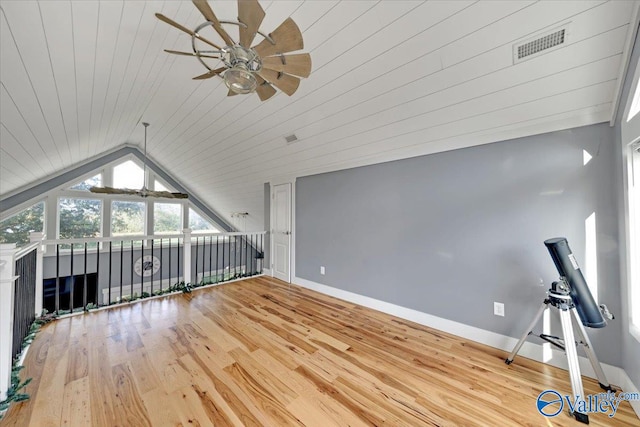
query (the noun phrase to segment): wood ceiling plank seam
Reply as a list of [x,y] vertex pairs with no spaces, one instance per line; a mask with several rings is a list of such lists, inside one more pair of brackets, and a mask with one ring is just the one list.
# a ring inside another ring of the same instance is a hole
[[[150,77],[152,70],[154,71],[156,62],[163,57],[162,64],[159,68],[162,70],[169,58],[158,54],[151,54],[152,51],[147,44],[147,50],[136,73],[134,81],[139,82],[140,71],[144,68],[143,63],[150,57],[154,60],[147,68],[147,73],[141,84],[134,85],[134,90],[131,91],[127,100],[133,95],[136,104],[132,107],[128,117],[125,119],[125,123],[133,123],[138,124],[137,122],[144,113],[137,105],[142,97],[140,94],[145,93],[145,89],[148,81],[151,87],[154,81]],[[168,44],[167,40],[170,34],[173,36],[173,45],[177,44],[178,34],[168,31],[163,31],[164,35],[162,39],[155,37],[157,31],[162,31],[158,21],[154,19],[154,25],[149,40],[159,40],[156,44],[160,47]],[[130,140],[136,128],[135,124],[127,129],[118,127],[120,131],[114,139],[117,141],[125,141]],[[168,3],[164,2],[161,11],[164,14],[173,15],[173,11],[167,11],[166,7]],[[157,80],[162,73],[156,73]],[[168,2],[172,5],[177,4],[173,2]]]
[[[99,7],[100,3],[86,2],[79,3],[75,2],[71,2],[71,19],[74,24],[72,29],[73,35],[74,69],[76,73],[75,77],[76,81],[76,104],[78,127],[78,134],[80,143],[78,149],[78,154],[81,159],[88,158],[89,154],[88,148],[90,140],[90,120],[92,100],[93,85],[93,81],[95,73],[95,45],[97,41],[97,28],[99,16]],[[95,29],[93,40],[89,36],[79,37],[80,33],[76,33],[76,24],[83,25],[80,23],[87,23],[84,25],[93,25]],[[91,57],[90,61],[79,59],[78,52],[82,52],[83,58]],[[86,17],[95,11],[95,22]],[[74,14],[80,14],[83,19],[74,20]]]
[[101,2],[97,3],[98,8],[96,18],[96,26],[93,54],[93,63],[91,79],[91,88],[90,103],[88,111],[89,118],[88,123],[88,137],[84,145],[85,148],[85,158],[91,157],[92,153],[91,147],[93,144],[93,111],[95,87],[98,44],[100,25],[100,8]]
[[[511,45],[519,41],[525,40],[543,32],[545,28],[550,29],[569,22],[576,17],[594,10],[608,2],[604,1],[598,4],[574,2],[555,3],[547,2],[536,2],[525,8],[517,11],[494,23],[497,27],[491,28],[492,32],[488,35],[483,33],[488,32],[489,27],[483,27],[443,47],[443,64],[445,68],[474,56],[468,54],[464,50],[475,50],[482,52],[481,48],[476,48],[475,43],[486,43],[492,39],[488,36],[499,34],[500,36],[497,46]],[[453,59],[448,59],[447,54],[460,58],[457,62]],[[552,20],[559,15],[564,18],[558,20]],[[559,7],[567,8],[567,10],[558,11]],[[520,14],[525,11],[530,12],[525,15]],[[530,32],[522,34],[527,28]],[[515,18],[510,20],[506,18]],[[495,42],[491,43],[496,46]]]
[[[204,128],[192,137],[194,138],[202,132],[210,128],[214,129],[213,135],[217,132],[214,130],[221,127],[224,128],[224,125],[220,126],[219,120],[221,120],[230,117],[232,112],[237,108],[242,105],[246,103],[248,104],[249,97],[244,97],[246,98],[240,100],[240,102],[230,109],[225,109],[226,105],[224,106],[220,104],[215,105],[214,109],[220,108],[222,111],[220,115],[219,115]],[[178,144],[173,144],[170,151],[168,151],[168,155],[173,155],[179,150],[186,151],[183,147]],[[260,107],[260,104],[256,104],[252,111]],[[202,141],[206,141],[206,138],[202,140]],[[211,147],[207,147],[208,149],[213,148]]]
[[[3,157],[2,165],[13,171],[16,172],[26,171],[28,173],[25,175],[30,175],[35,180],[41,178],[33,172],[33,161],[24,163],[21,159],[19,159],[11,153],[1,147],[0,150],[2,151],[14,161],[7,162],[4,154]],[[4,124],[0,124],[5,131],[9,133],[17,145],[19,143],[15,140],[15,136],[6,128]],[[18,170],[14,169],[8,168],[7,165],[18,166]],[[28,153],[24,152],[27,154],[27,160],[29,160]],[[24,174],[15,174],[19,176]],[[22,179],[27,180],[26,177]]]
[[[0,128],[6,132],[13,141],[11,148],[19,147],[19,150],[14,150],[10,153],[12,158],[15,159],[17,165],[19,165],[22,170],[25,171],[27,176],[30,175],[36,180],[50,172],[43,168],[36,159],[37,157],[31,155],[17,140],[15,135],[6,127],[4,123],[0,123]],[[40,173],[36,173],[33,171],[34,167],[34,161],[40,169]],[[3,140],[7,141],[7,136],[4,136]],[[19,157],[20,149],[23,155]],[[6,149],[2,150],[9,153]],[[0,134],[3,132],[0,129]]]
[[62,107],[62,103],[60,95],[60,91],[58,85],[58,78],[55,72],[51,55],[51,50],[42,13],[42,5],[38,1],[38,7],[41,23],[45,36],[45,42],[46,48],[48,55],[49,63],[51,71],[53,78],[56,95],[59,111],[60,116],[65,135],[66,147],[68,155],[68,160],[64,161],[62,165],[67,166],[72,165],[71,161],[73,158],[71,152],[71,148],[69,140],[69,135],[67,129],[67,125],[63,111]]
[[[353,146],[341,145],[339,149],[307,159],[293,158],[286,163],[298,166],[317,161],[318,158],[325,158],[329,156],[339,157],[344,156],[346,152],[360,148],[367,149],[377,152],[384,141],[393,139],[395,144],[399,144],[403,139],[415,141],[417,135],[428,135],[430,139],[439,128],[443,129],[447,126],[453,130],[458,131],[463,127],[458,120],[406,132],[393,132],[388,136],[381,136],[370,139],[365,138],[367,133],[380,134],[380,132],[363,132],[350,138],[358,137],[358,141],[367,141]],[[543,111],[542,116],[546,115],[553,116],[547,112],[565,108],[570,109],[579,102],[575,99],[560,98],[566,93],[560,93],[505,108],[498,108],[490,111],[465,118],[466,121],[474,120],[485,124],[492,115],[500,120],[512,122],[507,115],[518,109],[523,109],[535,103],[541,104],[539,110]],[[597,100],[596,105],[606,102],[607,91],[615,82],[615,78],[607,81],[570,91],[574,94],[582,95],[587,91],[601,92],[602,100]],[[532,116],[531,110],[521,113],[522,117]],[[278,170],[281,165],[274,165],[266,170]],[[587,105],[593,105],[589,99]],[[612,94],[608,93],[609,99]],[[566,107],[561,106],[566,103]]]
[[[168,67],[167,70],[161,69],[160,72],[155,73],[155,79],[146,79],[152,82],[151,83],[146,98],[140,96],[140,107],[132,109],[137,112],[133,117],[136,121],[138,117],[146,116],[150,107],[171,70],[177,59],[171,55],[157,55],[154,61],[154,65],[157,58],[162,57],[164,58],[162,67]],[[180,34],[176,34],[175,32],[166,32],[165,38],[170,34],[175,34],[174,43],[172,47],[176,48],[180,39]],[[197,16],[197,11],[191,7],[187,8],[183,8],[189,10],[189,17]],[[132,124],[131,130],[127,139],[130,139],[137,126]],[[148,73],[150,74],[154,68],[153,65]],[[181,2],[181,6],[187,4]]]
[[[516,138],[533,134],[531,133],[520,133],[514,132],[508,135],[502,135],[497,138],[495,136],[495,129],[502,129],[511,125],[493,126],[482,130],[464,133],[454,137],[446,136],[434,139],[428,143],[421,142],[410,145],[394,148],[379,153],[384,159],[397,160],[405,158],[441,152],[444,148],[449,146],[448,142],[456,138],[467,140],[470,136],[474,136],[474,142],[478,135],[490,135],[484,140],[480,141],[474,145],[479,145],[488,143]],[[596,104],[585,107],[581,107],[567,111],[565,118],[565,113],[557,114],[547,114],[531,119],[526,119],[518,123],[516,129],[520,129],[524,123],[543,123],[553,118],[560,117],[564,120],[568,117],[575,117],[577,112],[582,112],[590,117],[594,115],[593,111],[607,109],[610,103]],[[361,166],[367,164],[371,164],[368,160],[350,161],[341,160],[322,167],[310,167],[303,170],[299,170],[297,173],[306,175],[314,173],[321,173],[327,170],[333,170]],[[590,119],[585,121],[574,123],[576,125],[571,127],[583,126],[595,122]],[[376,154],[371,154],[360,157],[363,159],[373,159]],[[604,118],[606,113],[604,113],[596,122],[606,121]],[[456,148],[464,148],[467,144],[461,143]],[[443,142],[439,147],[431,148],[439,142]],[[407,151],[406,147],[413,148],[417,148],[417,150]],[[558,126],[553,130],[559,130],[564,128],[564,126]],[[401,153],[394,156],[389,154],[395,152]]]
[[[21,64],[24,70],[24,74],[27,78],[32,92],[37,102],[39,110],[46,127],[59,159],[59,165],[63,165],[63,159],[55,144],[55,140],[41,102],[21,52],[11,26],[7,17],[5,9],[1,8],[0,10],[4,18],[6,24],[5,28],[9,31],[10,36]],[[36,140],[43,153],[47,152],[44,148],[41,141],[35,135],[30,127],[28,128]],[[46,156],[52,170],[56,169],[50,156]],[[5,90],[9,93],[3,82],[0,82]],[[17,106],[14,99],[12,99],[13,104]],[[23,116],[23,120],[28,124]]]
[[[139,27],[146,6],[146,2],[124,2],[118,32],[115,51],[122,52],[129,52],[124,55],[114,55],[110,72],[110,77],[109,88],[111,85],[111,80],[116,80],[117,89],[114,91],[107,91],[107,97],[105,97],[105,106],[109,104],[109,107],[104,109],[100,127],[101,134],[100,141],[101,146],[107,145],[112,127],[113,117],[116,111],[120,97],[123,83],[126,77],[126,73],[131,57]],[[137,23],[135,32],[129,31],[131,24],[137,20]],[[105,111],[110,111],[107,117],[104,116]],[[142,11],[138,12],[139,5],[142,5]],[[106,121],[103,126],[103,121],[106,117]]]
[[[354,147],[364,147],[393,138],[399,138],[408,135],[413,135],[419,132],[433,131],[434,128],[442,127],[447,125],[452,126],[457,123],[486,116],[491,114],[500,113],[530,104],[559,97],[561,95],[569,93],[577,93],[581,91],[615,82],[615,78],[592,84],[587,86],[537,98],[526,102],[510,106],[498,108],[466,117],[462,120],[458,119],[436,124],[405,132],[394,130],[389,137],[382,136],[380,129],[367,130],[342,138],[337,139],[326,144],[336,144],[347,139],[353,139],[357,137],[359,141],[365,140],[366,142],[358,144]],[[264,161],[265,166],[272,165],[277,162],[279,163],[264,169],[269,170],[277,170],[283,161],[287,161],[287,164],[294,164],[298,165],[302,161],[299,156],[285,160],[284,157],[293,157],[291,156],[282,156],[274,161]],[[327,154],[316,156],[311,155],[310,159],[333,155],[338,155],[353,148],[343,143],[339,149],[332,150]],[[216,180],[216,185],[229,181],[229,179],[224,180]],[[366,139],[367,134],[374,136],[372,139]],[[310,150],[302,150],[308,154]],[[551,101],[549,105],[555,105]]]
[[[103,148],[102,145],[101,132],[104,115],[104,111],[106,107],[106,100],[109,94],[110,86],[112,78],[112,72],[115,54],[118,43],[124,6],[123,2],[101,2],[102,6],[99,13],[99,20],[105,24],[98,26],[97,46],[100,46],[96,50],[97,54],[96,56],[97,68],[100,74],[94,77],[94,104],[92,105],[91,128],[96,130],[91,135],[91,147],[90,152],[92,156],[101,152]],[[112,37],[112,29],[116,26],[113,22],[117,22],[117,34],[115,38]],[[94,117],[97,124],[97,126],[94,125]],[[106,76],[101,74],[106,71]],[[94,116],[93,109],[95,109],[95,118]]]
[[[370,7],[365,11],[360,14],[356,19],[357,19],[363,15],[367,12],[375,7],[375,5],[379,3],[379,2]],[[199,142],[203,143],[207,140],[209,139],[207,138],[204,139]],[[344,28],[345,28],[349,25],[347,24],[346,23]],[[238,121],[239,123],[241,120],[241,118],[239,118]],[[354,20],[350,21],[353,22],[353,21]]]
[[[334,115],[338,115],[343,113],[341,112],[345,110],[338,110]],[[552,54],[557,55],[562,55],[562,52],[555,52]],[[492,74],[496,72],[501,70],[494,70],[489,73],[486,74]],[[607,33],[617,30],[619,28],[614,28],[613,30],[607,31]],[[409,101],[406,100],[402,100],[401,105]],[[259,156],[262,154],[260,153],[256,153],[255,156]],[[583,41],[579,41],[575,43],[574,44],[574,45],[581,42]],[[324,117],[320,120],[326,120],[326,117]],[[388,104],[385,100],[384,104],[386,105]],[[279,139],[279,137],[277,137],[273,139]],[[502,69],[509,68],[511,67],[506,67]],[[216,170],[219,172],[220,170],[221,169]],[[224,160],[224,157],[223,159],[220,160]],[[467,82],[462,82],[465,83]],[[333,125],[332,128],[334,127]]]
[[[14,98],[5,86],[3,82],[0,82],[2,88],[7,95],[3,97],[6,103],[7,96],[11,102],[16,112],[20,117],[24,125],[31,135],[36,143],[38,148],[42,154],[41,157],[32,152],[28,152],[25,148],[28,142],[25,140],[20,141],[5,124],[4,122],[0,123],[16,142],[17,146],[34,159],[46,159],[49,164],[48,168],[39,162],[37,162],[40,168],[44,172],[52,172],[56,170],[56,167],[51,160],[46,151],[37,137],[34,133],[33,130],[20,109],[17,105]],[[4,113],[4,121],[8,113],[5,106]],[[17,121],[12,121],[15,127]]]
[[[456,15],[463,10],[464,10],[471,6],[471,5],[468,6],[462,9],[456,9],[455,13],[450,14],[443,18],[442,18],[432,25],[429,28],[433,27],[445,21],[451,17],[452,16]],[[408,13],[404,15],[403,15],[392,22],[392,23],[395,22],[408,14]],[[413,35],[403,41],[405,41],[412,38],[416,36],[417,35]],[[418,34],[425,32],[428,28],[426,29],[421,31]],[[355,68],[357,68],[361,66],[365,66],[362,64]],[[231,145],[236,147],[236,144]],[[349,72],[353,71],[354,70],[350,70]],[[501,19],[503,18],[497,18],[499,19],[497,20]],[[493,21],[491,22],[495,22],[497,21]],[[320,89],[315,89],[318,90]],[[295,100],[294,103],[296,102]]]
[[[134,55],[134,52],[139,40],[140,28],[147,9],[147,2],[144,2],[144,6],[137,25],[133,41],[130,45],[129,53],[123,74],[123,76],[120,80],[120,86],[117,92],[118,95],[114,104],[114,111],[107,129],[106,140],[114,140],[115,136],[114,133],[118,133],[120,124],[131,94],[131,88],[135,82],[138,73],[136,73],[129,87],[129,90],[124,90],[128,94],[123,105],[119,106],[120,96],[123,92],[123,88],[128,72],[132,57],[142,61],[142,55]],[[149,46],[153,32],[151,31],[145,47]],[[119,112],[118,119],[114,127],[114,117],[117,110]],[[153,24],[157,26],[158,22],[157,21]],[[140,70],[140,64],[137,69]],[[120,141],[116,141],[116,143],[120,143]]]

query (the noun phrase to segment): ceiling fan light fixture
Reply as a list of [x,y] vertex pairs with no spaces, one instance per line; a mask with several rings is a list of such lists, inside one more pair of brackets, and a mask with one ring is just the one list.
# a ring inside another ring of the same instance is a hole
[[247,94],[256,90],[257,86],[257,81],[254,75],[245,64],[240,62],[227,70],[224,74],[224,81],[227,87],[232,91],[239,94]]

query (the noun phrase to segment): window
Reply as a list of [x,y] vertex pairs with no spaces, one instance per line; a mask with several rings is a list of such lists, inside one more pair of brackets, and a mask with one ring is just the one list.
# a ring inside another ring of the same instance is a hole
[[[72,198],[59,198],[59,239],[68,239],[90,237],[101,237],[102,206],[102,200],[96,199]],[[76,247],[84,247],[81,245],[73,246]],[[89,246],[95,248],[95,244]]]
[[154,182],[154,190],[157,191],[172,191],[160,182],[161,181],[156,180]]
[[640,140],[631,147],[631,158],[629,175],[629,208],[630,240],[630,278],[629,282],[630,290],[630,309],[631,315],[632,331],[636,337],[640,342]]
[[94,176],[76,184],[70,187],[70,189],[75,190],[85,191],[89,191],[90,188],[94,186],[102,186],[102,174],[98,174]]
[[182,229],[182,205],[175,203],[154,203],[154,234],[171,234],[180,233]]
[[132,160],[130,160],[114,167],[113,172],[113,188],[141,189],[144,185],[144,169]]
[[36,204],[0,222],[0,243],[16,243],[17,246],[22,246],[30,242],[30,232],[44,232],[45,205],[44,201]]
[[111,236],[141,235],[145,234],[146,202],[118,201],[111,202]]
[[212,223],[205,219],[194,210],[191,207],[189,210],[189,228],[195,233],[216,233],[220,231],[219,229],[215,227]]

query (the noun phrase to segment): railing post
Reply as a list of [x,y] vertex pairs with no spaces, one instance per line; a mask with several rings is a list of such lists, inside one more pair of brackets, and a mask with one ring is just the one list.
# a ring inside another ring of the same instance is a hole
[[16,244],[0,244],[0,401],[6,399],[7,392],[11,384],[12,354],[13,340],[14,295],[15,289],[14,283],[17,278],[15,275],[15,261],[14,257],[16,250]]
[[186,228],[182,230],[184,235],[183,242],[183,275],[185,284],[191,283],[191,228]]
[[[35,313],[36,317],[40,317],[43,310],[43,246],[42,243],[37,246],[36,265],[35,288]],[[30,242],[42,242],[45,237],[43,232],[30,232]]]

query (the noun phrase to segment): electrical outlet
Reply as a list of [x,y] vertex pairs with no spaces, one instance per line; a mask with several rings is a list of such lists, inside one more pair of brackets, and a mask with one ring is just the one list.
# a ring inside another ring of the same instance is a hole
[[325,275],[325,268],[324,266],[320,266],[320,273],[321,275]]
[[503,316],[504,318],[505,314],[504,303],[494,302],[494,315],[501,316]]

